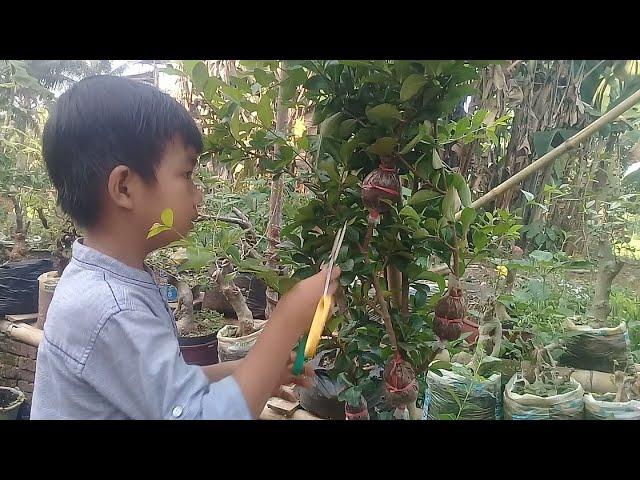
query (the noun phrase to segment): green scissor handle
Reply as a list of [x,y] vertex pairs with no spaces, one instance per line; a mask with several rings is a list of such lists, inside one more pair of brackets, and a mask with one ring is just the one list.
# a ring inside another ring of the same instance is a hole
[[298,343],[297,350],[296,358],[293,367],[293,374],[297,376],[301,374],[303,370],[305,355],[304,356],[307,336],[303,336]]

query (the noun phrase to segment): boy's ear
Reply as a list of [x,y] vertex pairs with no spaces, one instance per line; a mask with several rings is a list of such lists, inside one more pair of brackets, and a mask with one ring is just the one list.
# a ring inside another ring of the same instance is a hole
[[131,189],[135,181],[133,178],[133,173],[130,168],[124,165],[119,165],[111,171],[108,179],[107,192],[109,196],[116,205],[122,208],[129,209],[133,209],[133,200],[131,194]]

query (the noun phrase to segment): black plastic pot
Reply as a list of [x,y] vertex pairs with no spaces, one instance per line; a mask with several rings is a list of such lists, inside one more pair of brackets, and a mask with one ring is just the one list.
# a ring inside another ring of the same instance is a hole
[[218,364],[218,352],[217,347],[218,343],[217,336],[217,332],[207,335],[195,337],[179,337],[178,339],[181,352],[187,364],[203,366]]

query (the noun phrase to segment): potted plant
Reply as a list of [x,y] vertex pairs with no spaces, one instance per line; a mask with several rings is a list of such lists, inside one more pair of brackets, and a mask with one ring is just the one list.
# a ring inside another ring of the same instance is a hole
[[16,388],[0,386],[0,420],[14,420],[17,418],[20,407],[25,400],[25,394]]
[[[468,116],[453,111],[473,89],[470,83],[477,74],[477,65],[462,61],[313,61],[300,63],[312,72],[305,94],[314,106],[314,122],[319,125],[319,135],[311,140],[316,154],[311,169],[313,175],[304,185],[314,194],[282,232],[292,250],[294,278],[303,278],[316,272],[326,258],[338,228],[347,221],[345,242],[338,257],[343,291],[337,294],[338,312],[326,325],[325,348],[336,348],[338,352],[331,375],[341,376],[347,386],[342,396],[355,408],[362,394],[383,384],[391,411],[403,419],[418,395],[418,378],[439,351],[460,337],[468,314],[460,281],[469,262],[483,256],[490,239],[485,232],[473,226],[476,214],[471,207],[471,194],[465,177],[456,170],[457,142],[486,141],[507,119],[489,119],[483,110]],[[448,285],[446,277],[431,270],[433,254],[440,258],[450,270]],[[425,279],[438,285],[438,293],[430,296]],[[380,378],[368,375],[372,368],[382,369]],[[372,418],[380,413],[369,403]]]
[[534,346],[532,353],[531,360],[523,363],[523,371],[515,373],[505,387],[504,398],[504,411],[505,419],[512,420],[578,420],[583,418],[584,410],[583,388],[581,384],[571,377],[571,370],[559,368],[551,352],[553,346]]
[[221,313],[207,309],[202,309],[195,312],[193,318],[193,323],[185,327],[184,322],[179,328],[180,335],[179,340],[180,348],[186,363],[199,365],[203,366],[218,363],[218,344],[217,333],[228,323]]

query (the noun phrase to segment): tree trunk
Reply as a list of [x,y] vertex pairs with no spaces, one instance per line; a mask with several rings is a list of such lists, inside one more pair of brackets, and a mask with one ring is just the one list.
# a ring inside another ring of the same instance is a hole
[[15,196],[11,196],[9,197],[13,204],[16,218],[16,227],[15,234],[25,233],[24,224],[24,219],[21,205],[19,199]]
[[[268,246],[267,255],[267,265],[272,269],[277,271],[279,266],[278,255],[278,246],[280,242],[280,234],[282,223],[282,214],[284,182],[284,174],[279,174],[272,179],[270,198],[269,221],[267,229]],[[285,79],[286,74],[284,68],[286,63],[281,61],[278,79],[280,85],[278,88],[278,94],[276,102],[276,133],[284,136],[288,117],[288,110],[283,97],[284,90],[281,82]],[[278,300],[278,293],[267,287],[266,295],[267,299],[266,312],[266,318],[269,318]],[[274,157],[278,156],[280,152],[280,145],[274,144]]]
[[592,308],[592,313],[597,323],[597,327],[603,327],[611,309],[609,299],[613,280],[623,268],[624,263],[618,260],[614,254],[609,236],[601,236],[598,242],[598,270],[593,307]]
[[215,279],[221,291],[236,313],[239,323],[239,327],[238,338],[247,335],[253,331],[253,316],[239,287],[234,282],[230,274],[233,272],[233,266],[228,262],[222,269],[217,271],[215,275]]
[[26,242],[26,229],[24,225],[24,220],[22,208],[18,198],[12,195],[10,198],[13,204],[16,217],[16,228],[14,236],[14,245],[9,255],[9,261],[21,261],[28,251],[28,248]]
[[[613,280],[621,270],[624,264],[615,257],[612,246],[612,240],[610,235],[606,232],[600,232],[598,235],[598,271],[595,292],[594,301],[591,312],[594,317],[596,322],[595,326],[599,327],[603,327],[611,310],[609,299]],[[612,144],[608,144],[603,158],[596,173],[596,178],[597,182],[594,189],[597,193],[596,211],[600,209],[603,203],[610,195],[612,188],[609,181],[613,161],[607,154],[607,150],[611,151]],[[606,222],[607,220],[605,211],[601,221]]]
[[402,299],[402,274],[395,266],[389,265],[386,272],[387,280],[387,284],[388,288],[391,293],[395,308],[399,311],[402,309],[403,302]]
[[193,294],[191,289],[187,283],[182,281],[177,282],[178,299],[177,318],[178,318],[177,327],[180,335],[185,335],[191,332],[195,326],[195,318],[193,308]]

